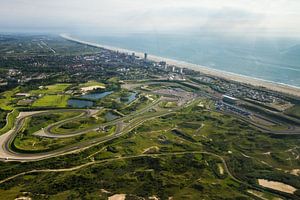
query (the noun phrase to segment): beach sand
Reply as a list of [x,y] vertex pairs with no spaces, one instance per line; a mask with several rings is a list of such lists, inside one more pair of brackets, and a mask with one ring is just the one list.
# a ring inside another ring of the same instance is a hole
[[[148,59],[156,62],[165,61],[169,65],[173,65],[181,68],[185,68],[195,70],[207,75],[221,78],[242,83],[249,84],[255,86],[267,88],[267,89],[288,94],[295,96],[300,97],[300,88],[288,85],[273,82],[255,78],[250,77],[237,74],[219,70],[214,69],[199,65],[173,59],[170,59],[152,55],[148,55]],[[65,39],[87,45],[102,48],[120,52],[121,53],[126,53],[130,54],[135,53],[135,55],[140,57],[144,57],[144,53],[134,51],[121,48],[114,47],[85,41],[74,38],[65,34],[61,34],[60,36]]]

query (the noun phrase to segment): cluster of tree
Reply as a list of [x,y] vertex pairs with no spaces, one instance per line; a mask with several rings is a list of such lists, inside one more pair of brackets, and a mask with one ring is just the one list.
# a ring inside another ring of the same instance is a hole
[[1,109],[0,110],[0,129],[4,127],[6,124],[6,118],[8,113],[9,112]]

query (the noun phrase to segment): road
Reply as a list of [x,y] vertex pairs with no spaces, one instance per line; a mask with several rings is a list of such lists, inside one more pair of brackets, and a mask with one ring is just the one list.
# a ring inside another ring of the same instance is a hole
[[[277,119],[267,117],[257,112],[255,112],[251,111],[251,114],[256,117],[265,120],[269,121],[275,124],[280,126],[283,125],[287,127],[287,128],[280,130],[275,130],[270,127],[265,126],[258,123],[252,120],[248,117],[243,116],[238,114],[234,114],[233,112],[219,111],[222,113],[238,118],[243,121],[260,130],[267,133],[281,135],[300,135],[300,127],[296,125],[289,124],[284,121]],[[203,87],[202,89],[197,83],[190,80],[188,84],[186,85],[190,85],[193,87],[198,88],[200,89],[199,94],[210,99],[216,100],[217,101],[221,100],[221,94],[212,94],[206,91],[203,91]],[[240,99],[238,100],[244,105],[250,105],[256,107],[259,107],[257,106],[255,105]],[[282,117],[281,114],[264,109],[267,113],[271,113],[279,116],[278,118]],[[285,116],[283,117],[285,118],[289,118],[291,117]],[[298,119],[292,119],[298,121],[298,123],[300,123]]]
[[[83,150],[97,144],[117,138],[128,132],[141,123],[154,117],[158,117],[173,112],[175,109],[168,111],[148,113],[148,111],[155,107],[157,105],[163,100],[169,97],[160,97],[159,99],[155,100],[150,104],[143,108],[125,116],[112,121],[101,124],[97,124],[85,129],[74,131],[72,133],[62,134],[55,133],[54,129],[65,123],[82,118],[91,116],[98,112],[98,110],[94,110],[86,109],[88,110],[72,109],[29,112],[21,112],[15,123],[14,128],[6,133],[0,136],[0,160],[11,161],[30,161],[43,159],[76,152]],[[32,116],[53,112],[67,112],[70,111],[80,111],[81,114],[72,118],[61,121],[50,125],[39,131],[33,134],[41,137],[56,138],[63,138],[72,137],[94,131],[107,126],[115,125],[117,126],[117,130],[115,134],[110,135],[84,142],[68,146],[63,148],[48,152],[40,153],[33,153],[31,154],[15,152],[10,148],[13,141],[17,134],[23,126],[26,118]],[[237,117],[244,121],[262,131],[275,134],[299,134],[299,130],[294,127],[289,126],[287,130],[282,130],[278,131],[269,129],[254,122],[247,118],[240,116]],[[183,107],[184,105],[177,107],[177,110]],[[232,113],[228,113],[226,114],[233,115]],[[210,95],[208,93],[204,96]]]
[[[174,112],[171,110],[159,112],[146,113],[159,103],[162,99],[158,99],[153,102],[147,106],[142,109],[132,113],[124,117],[102,124],[91,127],[78,131],[73,132],[72,134],[64,135],[57,134],[50,132],[54,126],[61,125],[61,123],[65,123],[71,120],[75,120],[82,117],[92,115],[97,111],[93,110],[80,110],[76,109],[58,110],[45,111],[27,112],[21,112],[16,121],[13,129],[4,134],[0,136],[0,160],[9,161],[19,161],[23,162],[40,160],[53,157],[72,153],[84,150],[100,143],[106,142],[110,140],[115,139],[130,131],[144,122],[151,119]],[[23,126],[26,118],[52,112],[68,112],[71,111],[79,111],[83,112],[79,115],[70,119],[55,123],[51,125],[44,129],[44,132],[39,132],[39,134],[49,137],[57,138],[68,137],[79,135],[96,129],[105,126],[113,125],[117,125],[117,129],[116,133],[99,138],[68,146],[63,148],[48,152],[38,153],[22,153],[16,152],[11,149],[11,145],[14,139]],[[128,123],[124,123],[124,121],[129,121]]]
[[[170,110],[161,110],[154,112],[149,112],[162,101],[166,97],[161,97],[145,107],[139,110],[115,120],[73,132],[69,134],[59,134],[52,131],[57,127],[65,123],[94,115],[98,110],[88,110],[75,109],[59,110],[28,112],[21,112],[15,123],[13,129],[0,136],[0,160],[9,161],[20,161],[22,162],[35,161],[67,154],[78,152],[99,144],[118,138],[144,123],[148,120],[173,113],[192,102],[185,102],[186,104]],[[65,147],[50,152],[26,154],[13,151],[10,147],[14,139],[23,126],[26,118],[52,112],[63,112],[76,111],[80,111],[80,114],[74,117],[54,123],[35,133],[35,135],[52,138],[62,138],[71,137],[89,132],[107,126],[116,125],[116,132],[113,134]],[[123,159],[128,159],[140,157],[155,156],[181,155],[190,153],[191,154],[207,154],[216,157],[221,160],[228,175],[235,181],[255,189],[255,187],[247,184],[234,177],[227,166],[226,161],[223,157],[213,153],[200,151],[187,151],[183,152],[179,152],[155,154],[144,154],[132,156],[127,156],[97,161],[90,162],[70,168],[56,169],[49,169],[33,170],[17,174],[0,181],[0,184],[20,176],[33,173],[41,172],[59,172],[74,171],[94,164],[101,163],[110,162]],[[238,118],[265,132],[273,133],[277,134],[281,133],[290,134],[299,134],[299,130],[293,126],[289,126],[287,130],[279,131],[278,132],[259,125],[250,120],[250,119],[238,116]],[[206,94],[201,96],[209,96],[210,94]],[[231,112],[230,115],[234,115]]]
[[[119,137],[127,132],[137,124],[146,120],[166,114],[171,113],[167,111],[160,113],[159,112],[149,113],[148,111],[152,109],[163,100],[171,97],[166,97],[162,96],[145,107],[132,113],[112,121],[101,124],[96,124],[93,126],[80,130],[72,131],[72,133],[60,134],[55,132],[55,128],[71,121],[76,120],[94,115],[99,110],[82,110],[77,109],[59,110],[46,111],[28,112],[21,112],[15,123],[13,129],[0,136],[0,160],[13,161],[27,161],[38,160],[80,151],[93,145],[108,141]],[[50,152],[29,154],[15,152],[10,148],[13,141],[17,134],[23,126],[26,118],[27,117],[43,114],[47,112],[62,112],[73,111],[78,110],[82,113],[81,114],[72,118],[61,121],[50,125],[39,131],[33,134],[41,137],[56,138],[63,138],[72,137],[100,129],[107,126],[117,125],[117,130],[115,134],[110,135],[94,139],[94,140],[76,144],[56,150]],[[275,134],[300,134],[297,127],[289,125],[287,129],[283,130],[272,130],[269,128],[258,124],[248,118],[231,113],[224,113],[237,117],[258,129],[265,132]],[[205,91],[197,91],[198,95],[207,97],[211,99],[218,99],[218,97]],[[192,87],[201,89],[195,82],[188,82]],[[177,109],[184,107],[186,105],[180,105]],[[275,124],[279,124],[280,122],[272,120]],[[254,114],[258,117],[264,117],[258,114]],[[187,104],[193,100],[183,103]],[[185,98],[181,96],[176,99],[181,98]],[[180,83],[174,83],[177,85]]]

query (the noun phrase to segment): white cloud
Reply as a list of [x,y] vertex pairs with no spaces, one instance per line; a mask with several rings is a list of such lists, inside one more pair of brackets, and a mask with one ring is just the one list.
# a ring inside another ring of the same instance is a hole
[[284,34],[300,34],[300,1],[296,0],[187,0],[99,0],[53,0],[49,1],[43,0],[0,0],[0,26],[3,30],[11,28],[18,29],[37,29],[44,28],[48,30],[79,30],[86,31],[90,30],[97,31],[135,32],[152,31],[178,31],[185,32],[203,29],[212,29],[218,31],[245,32],[250,29],[253,31],[259,31],[280,32]]

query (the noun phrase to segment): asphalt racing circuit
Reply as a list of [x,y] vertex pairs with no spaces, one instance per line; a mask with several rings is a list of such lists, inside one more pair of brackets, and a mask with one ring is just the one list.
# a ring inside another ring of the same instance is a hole
[[[206,93],[190,93],[186,95],[183,94],[179,91],[177,95],[172,93],[162,94],[163,90],[161,90],[159,94],[161,97],[153,101],[153,102],[141,109],[111,121],[105,123],[99,124],[83,129],[74,131],[70,133],[62,134],[55,133],[53,130],[57,127],[74,120],[89,117],[97,113],[100,110],[88,109],[68,109],[48,110],[29,112],[21,112],[15,122],[14,126],[11,130],[0,136],[0,160],[5,161],[19,161],[23,162],[40,160],[48,158],[77,152],[98,144],[117,138],[127,133],[136,127],[148,120],[175,112],[180,109],[188,105],[200,96],[208,97],[211,99],[217,99],[216,97]],[[64,138],[71,137],[87,133],[91,131],[95,131],[107,126],[116,126],[116,131],[112,134],[79,143],[70,145],[56,150],[39,153],[22,153],[14,151],[11,146],[15,138],[22,128],[24,126],[26,118],[54,112],[69,112],[72,111],[76,111],[79,113],[77,116],[51,124],[34,133],[36,136],[56,139],[57,138]],[[292,134],[290,135],[300,134],[299,126],[287,124],[285,130],[273,130],[254,122],[253,119],[222,111],[219,111],[227,114],[232,115],[260,130],[272,134]],[[164,100],[170,100],[177,101],[178,105],[176,108],[168,109],[159,109],[157,105]],[[275,124],[283,124],[284,122],[271,119],[266,119],[266,117],[253,112],[252,116],[270,121]],[[155,113],[149,111],[156,109]]]
[[[167,111],[149,112],[148,111],[156,106],[162,99],[156,100],[144,108],[121,118],[105,123],[77,131],[75,131],[70,134],[62,134],[52,133],[52,129],[63,124],[76,119],[90,116],[99,111],[97,110],[92,110],[88,109],[84,110],[72,109],[54,110],[50,110],[30,112],[21,112],[17,118],[14,126],[11,130],[0,136],[0,159],[4,161],[32,161],[44,159],[52,157],[76,152],[90,147],[94,145],[114,139],[119,137],[146,121],[160,116],[166,115],[175,111],[176,109]],[[27,154],[28,153],[22,153],[16,152],[11,149],[11,145],[14,139],[23,126],[26,118],[43,114],[57,112],[68,112],[72,111],[79,111],[81,112],[78,116],[52,124],[33,134],[41,137],[56,138],[74,137],[73,136],[87,133],[89,131],[95,130],[105,126],[114,125],[117,127],[115,133],[99,138],[94,139],[83,143],[71,145],[60,149],[48,152]]]

